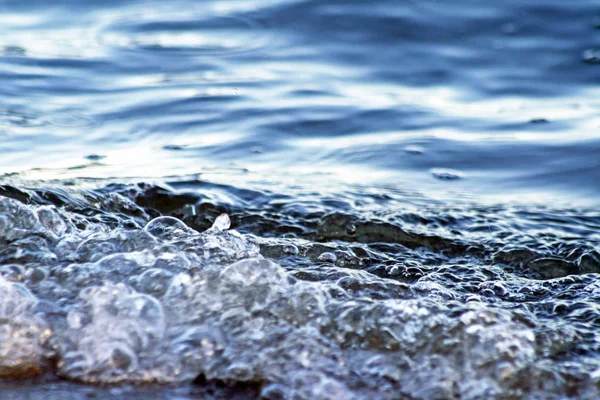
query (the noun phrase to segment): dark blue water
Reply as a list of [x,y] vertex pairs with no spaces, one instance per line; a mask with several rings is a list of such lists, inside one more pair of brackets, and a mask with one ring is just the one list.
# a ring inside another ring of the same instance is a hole
[[[478,194],[552,193],[567,200],[595,200],[599,191],[600,59],[599,7],[597,1],[356,1],[350,2],[296,1],[266,2],[225,1],[185,2],[90,2],[2,1],[0,11],[2,15],[0,77],[1,171],[40,176],[148,177],[246,169],[263,177],[324,174],[332,179],[389,184],[434,192],[455,191]],[[463,178],[442,183],[436,177]]]
[[[0,341],[0,376],[32,379],[32,396],[48,391],[56,396],[144,396],[149,386],[94,389],[96,383],[161,385],[156,396],[269,398],[544,399],[600,397],[600,341],[597,337],[600,249],[600,3],[596,0],[232,1],[0,1],[0,295]],[[29,395],[12,382],[2,386],[14,399]],[[232,231],[224,219],[212,226],[221,213],[229,214]]]

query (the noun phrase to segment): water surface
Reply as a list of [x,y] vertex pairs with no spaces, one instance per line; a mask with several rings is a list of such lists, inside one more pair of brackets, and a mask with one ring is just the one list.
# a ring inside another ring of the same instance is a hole
[[307,1],[50,2],[0,0],[0,344],[0,387],[10,398],[138,396],[240,398],[568,399],[600,397],[598,314],[600,150],[600,11],[597,1]]

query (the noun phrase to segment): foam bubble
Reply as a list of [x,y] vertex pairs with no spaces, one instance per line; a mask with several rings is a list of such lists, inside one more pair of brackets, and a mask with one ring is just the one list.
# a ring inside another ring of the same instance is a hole
[[5,280],[1,275],[0,277],[0,377],[22,377],[41,373],[45,365],[46,358],[50,355],[45,347],[51,334],[45,322],[33,313],[33,307],[37,303],[37,299],[29,291],[25,286]]
[[58,365],[60,373],[69,378],[93,382],[118,382],[132,380],[148,380],[142,367],[146,363],[153,363],[145,359],[157,357],[156,351],[163,337],[166,323],[162,305],[154,297],[136,292],[123,284],[84,288],[78,296],[84,301],[79,311],[71,311],[67,317],[70,329],[64,333],[68,339],[61,350],[62,358]]
[[[231,230],[229,218],[222,214],[206,232],[198,232],[174,217],[149,218],[126,199],[115,195],[101,206],[119,212],[109,219],[86,216],[55,207],[26,205],[0,196],[0,335],[0,376],[27,376],[54,368],[63,378],[92,383],[153,382],[189,382],[199,377],[231,382],[250,382],[260,385],[263,398],[334,399],[373,398],[392,399],[402,395],[417,399],[446,398],[477,399],[484,398],[523,397],[528,393],[568,393],[568,378],[559,373],[563,367],[549,367],[546,362],[579,339],[570,329],[542,329],[543,324],[527,312],[501,308],[473,293],[469,303],[437,274],[430,274],[410,284],[384,279],[356,268],[358,256],[346,247],[296,241],[260,239],[264,249],[286,257],[304,257],[309,266],[287,270],[279,264],[261,256],[256,238]],[[549,372],[559,377],[544,390],[523,379],[528,373],[544,381]],[[482,291],[500,287],[487,282],[479,287]],[[516,290],[506,282],[504,297]],[[137,216],[134,222],[125,215],[126,209]],[[591,395],[598,394],[593,386],[585,386]],[[590,306],[577,312],[596,312]],[[595,294],[593,283],[585,288]]]

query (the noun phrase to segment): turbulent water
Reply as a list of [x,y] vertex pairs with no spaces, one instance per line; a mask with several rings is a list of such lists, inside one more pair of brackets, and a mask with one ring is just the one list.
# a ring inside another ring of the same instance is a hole
[[10,399],[160,398],[277,399],[600,399],[600,139],[600,6],[596,0],[463,1],[194,1],[156,2],[0,0],[0,343],[0,397]]
[[[145,184],[114,184],[96,189],[20,189],[4,185],[0,202],[0,256],[1,374],[12,378],[51,372],[62,378],[89,383],[157,383],[218,381],[249,384],[262,398],[406,398],[429,399],[532,398],[597,398],[600,394],[599,286],[600,256],[596,249],[599,244],[600,215],[581,209],[549,210],[545,207],[448,205],[395,194],[339,193],[336,199],[298,192],[291,196],[181,180],[170,187]],[[229,205],[217,199],[227,196],[232,201]]]

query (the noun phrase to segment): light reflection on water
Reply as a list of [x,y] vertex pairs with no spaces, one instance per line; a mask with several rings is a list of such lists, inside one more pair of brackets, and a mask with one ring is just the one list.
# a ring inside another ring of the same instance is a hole
[[[583,198],[598,189],[583,191],[579,181],[563,178],[570,173],[596,178],[597,135],[600,125],[597,81],[600,69],[580,59],[584,49],[594,48],[593,1],[559,9],[573,17],[568,27],[563,25],[556,4],[483,3],[467,1],[445,6],[434,2],[325,4],[310,2],[255,3],[222,1],[198,3],[73,4],[73,8],[38,3],[26,8],[4,1],[0,44],[5,50],[0,66],[5,94],[0,105],[3,142],[10,155],[1,161],[0,170],[6,173],[24,172],[32,168],[66,168],[81,165],[86,155],[97,152],[107,156],[93,174],[113,176],[186,174],[225,164],[275,176],[281,169],[309,172],[350,170],[362,176],[402,178],[400,184],[419,188],[432,169],[455,169],[463,172],[475,194],[481,188],[503,192],[523,189],[576,193]],[[409,157],[400,149],[419,145],[423,150],[419,157]],[[452,190],[463,183],[446,181],[435,190]]]

